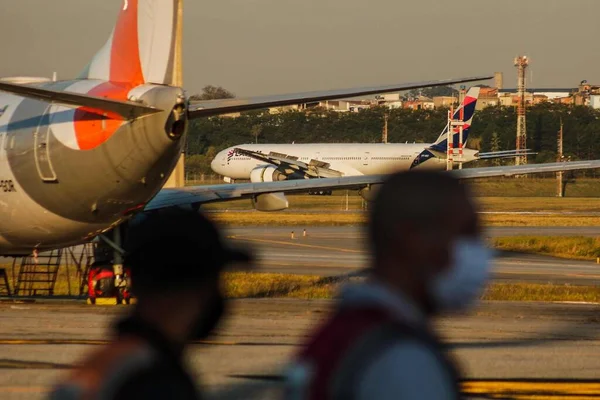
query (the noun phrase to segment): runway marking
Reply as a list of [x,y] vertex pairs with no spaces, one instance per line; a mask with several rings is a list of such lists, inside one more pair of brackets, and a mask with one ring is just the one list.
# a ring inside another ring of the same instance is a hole
[[600,381],[582,381],[574,380],[570,381],[552,380],[475,380],[462,382],[463,394],[485,396],[485,398],[500,398],[541,400],[542,399],[588,399],[600,396]]
[[[494,399],[506,398],[523,400],[562,399],[580,400],[594,398],[600,396],[600,382],[594,381],[573,381],[515,380],[494,380],[486,381],[474,380],[462,382],[462,393],[472,396],[476,395]],[[49,387],[23,386],[0,386],[0,393],[46,393],[50,391]],[[254,380],[271,381],[280,382],[284,377],[276,376],[237,375],[239,377]]]
[[50,389],[49,388],[41,387],[4,387],[0,386],[0,393],[4,392],[13,393],[46,393],[50,391]]
[[[74,339],[0,339],[0,345],[19,345],[17,346],[29,345],[107,345],[113,342],[109,340],[96,340]],[[262,342],[225,341],[211,340],[205,340],[201,341],[195,341],[191,344],[200,345],[225,346],[297,346],[297,344]],[[0,368],[10,368],[14,369],[21,368],[25,368],[30,365],[39,364],[43,366],[50,365],[49,363],[43,363],[31,361],[13,360],[0,359]],[[51,364],[55,366],[60,364]]]
[[257,242],[283,245],[295,247],[302,247],[316,249],[329,250],[352,253],[363,254],[364,251],[341,248],[325,246],[313,245],[297,243],[288,242],[280,241],[265,239],[249,238],[234,235],[227,237],[234,240],[248,241],[251,242]]
[[583,278],[587,278],[600,279],[600,275],[576,274],[562,273],[558,272],[542,271],[536,271],[538,270],[530,271],[503,271],[494,271],[493,274],[519,275],[529,274],[530,275],[547,275],[559,277]]
[[48,362],[32,361],[16,360],[4,359],[0,359],[0,369],[69,369],[74,367],[72,365],[52,363]]

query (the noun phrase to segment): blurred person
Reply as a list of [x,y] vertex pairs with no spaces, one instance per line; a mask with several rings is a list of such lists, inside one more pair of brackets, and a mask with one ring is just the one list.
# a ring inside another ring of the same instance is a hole
[[286,391],[288,399],[379,399],[441,400],[460,398],[460,376],[456,365],[432,329],[432,317],[443,313],[465,311],[479,299],[489,274],[490,254],[482,238],[478,217],[467,186],[445,173],[411,171],[392,175],[382,184],[371,208],[368,226],[372,263],[369,276],[364,283],[350,285],[342,289],[340,299],[333,314],[315,333],[288,370],[286,376]]
[[131,222],[125,238],[125,264],[131,268],[132,290],[138,301],[130,314],[115,325],[115,341],[94,353],[50,394],[50,399],[201,399],[201,394],[182,358],[187,346],[191,341],[207,338],[224,315],[226,305],[220,281],[223,268],[230,263],[247,263],[251,260],[248,253],[228,248],[224,244],[216,227],[200,213],[174,208],[141,215]]

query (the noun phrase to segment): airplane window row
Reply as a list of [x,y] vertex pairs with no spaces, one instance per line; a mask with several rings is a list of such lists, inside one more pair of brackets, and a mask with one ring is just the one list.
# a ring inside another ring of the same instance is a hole
[[359,160],[362,158],[358,157],[324,157],[323,160]]
[[374,157],[371,159],[376,160],[409,160],[410,158],[410,156],[401,156],[399,157]]

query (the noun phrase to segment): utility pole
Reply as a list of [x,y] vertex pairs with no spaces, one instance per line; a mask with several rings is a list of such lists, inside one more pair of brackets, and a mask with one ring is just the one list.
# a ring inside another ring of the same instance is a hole
[[453,116],[454,112],[452,106],[448,112],[448,128],[446,141],[447,143],[447,171],[452,171],[453,167],[454,160],[453,159],[454,154],[453,141],[454,130],[453,121]]
[[[526,129],[526,105],[525,101],[526,81],[526,72],[529,62],[528,58],[525,56],[520,56],[515,58],[514,63],[518,70],[518,91],[517,95],[518,99],[517,120],[516,149],[518,153],[526,151],[527,144]],[[520,165],[527,164],[527,155],[517,155],[515,159],[515,165]]]
[[[560,129],[558,132],[558,136],[557,145],[558,149],[557,154],[557,162],[564,162],[563,147],[563,122],[561,117],[560,122]],[[557,174],[557,197],[563,197],[564,189],[564,182],[563,178],[564,172],[560,170]]]
[[[462,169],[464,160],[463,157],[463,147],[464,147],[463,143],[464,113],[463,101],[464,101],[466,94],[466,86],[462,85],[459,92],[459,102],[460,112],[459,117],[461,124],[459,127],[459,139],[458,143],[459,149],[459,169]],[[453,137],[453,131],[452,133],[452,139]]]
[[386,144],[387,142],[388,144],[388,123],[389,115],[386,109],[386,111],[384,114],[384,126],[382,136],[382,143]]

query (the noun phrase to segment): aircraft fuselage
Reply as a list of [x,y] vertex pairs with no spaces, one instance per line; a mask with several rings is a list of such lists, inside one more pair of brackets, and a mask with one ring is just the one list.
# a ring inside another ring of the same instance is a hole
[[[298,157],[298,160],[307,163],[313,160],[321,161],[330,164],[330,168],[340,172],[345,176],[384,174],[415,168],[442,170],[446,169],[446,160],[445,155],[428,150],[431,144],[421,143],[396,143],[392,144],[374,143],[339,143],[337,144],[248,144],[232,147],[219,152],[211,163],[212,170],[221,175],[234,179],[249,179],[252,170],[266,166],[266,163],[244,155],[236,154],[233,149],[237,148],[269,154],[273,152]],[[468,162],[477,159],[475,150],[464,149],[464,161]]]
[[153,197],[163,186],[178,159],[183,140],[169,135],[172,124],[171,112],[178,100],[184,96],[182,89],[168,86],[146,84],[135,87],[95,80],[77,80],[47,83],[39,86],[53,90],[74,92],[122,100],[133,99],[165,111],[130,120],[98,110],[68,107],[0,92],[0,255],[30,254],[32,250],[62,247],[89,239],[121,222]]

